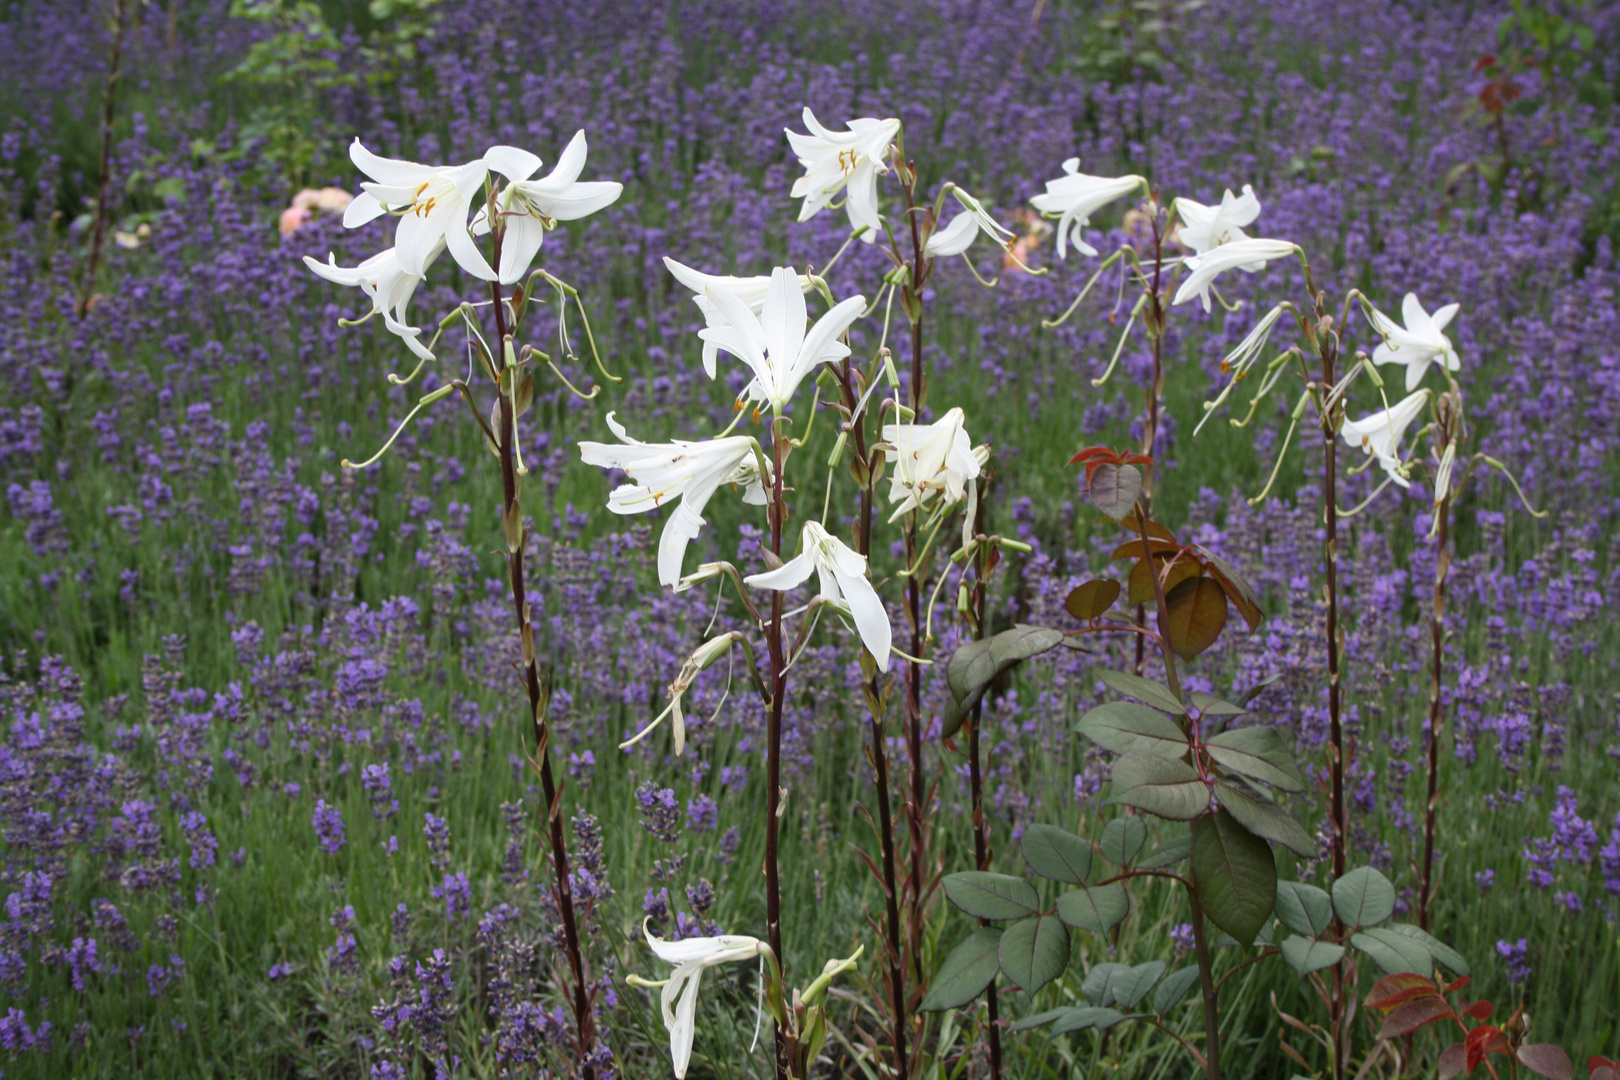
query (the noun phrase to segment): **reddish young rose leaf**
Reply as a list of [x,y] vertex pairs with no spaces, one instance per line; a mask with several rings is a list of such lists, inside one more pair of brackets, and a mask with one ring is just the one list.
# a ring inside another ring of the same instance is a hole
[[[1163,526],[1149,518],[1145,524],[1147,533],[1150,539],[1167,541],[1173,545],[1179,546],[1173,533]],[[1144,530],[1135,511],[1118,521],[1119,526],[1132,535],[1138,535]]]
[[1470,1031],[1464,1041],[1466,1071],[1470,1073],[1481,1064],[1490,1053],[1505,1046],[1505,1040],[1501,1031],[1494,1026],[1483,1025]]
[[1252,586],[1234,566],[1200,547],[1195,549],[1198,556],[1207,566],[1210,574],[1218,583],[1242,616],[1252,633],[1264,620],[1264,614],[1259,605],[1259,598]]
[[[1164,577],[1164,590],[1167,595],[1183,582],[1202,575],[1202,569],[1194,560],[1186,559],[1169,562],[1161,557],[1150,560],[1139,560],[1134,564],[1129,579],[1127,606],[1131,607],[1144,603],[1151,604],[1156,600],[1152,577],[1156,573]],[[1138,543],[1137,550],[1142,546]]]
[[1119,581],[1108,579],[1095,579],[1086,582],[1072,590],[1065,602],[1065,609],[1078,620],[1089,621],[1098,618],[1109,610],[1122,591]]
[[1471,982],[1471,976],[1461,976],[1452,982],[1445,985],[1443,989],[1444,994],[1449,995],[1466,986]]
[[1363,1002],[1364,1006],[1386,1012],[1398,1006],[1423,996],[1438,996],[1434,981],[1422,975],[1413,973],[1394,973],[1381,978],[1369,992]]
[[1466,1057],[1464,1044],[1460,1042],[1449,1045],[1442,1053],[1438,1063],[1438,1077],[1442,1080],[1448,1080],[1465,1075],[1466,1069]]
[[1517,1051],[1517,1059],[1530,1070],[1550,1080],[1573,1080],[1573,1064],[1565,1051],[1553,1044],[1529,1044],[1520,1046]]
[[1107,447],[1095,446],[1080,450],[1069,460],[1068,464],[1072,465],[1091,462],[1098,459],[1109,460],[1118,463],[1118,455]]
[[1598,1055],[1594,1055],[1589,1058],[1587,1065],[1590,1073],[1590,1080],[1620,1080],[1620,1061],[1611,1060]]
[[[1120,545],[1115,549],[1111,557],[1111,561],[1121,561],[1131,559],[1141,559],[1143,555],[1143,545],[1138,537]],[[1156,556],[1174,555],[1182,551],[1182,547],[1171,538],[1167,539],[1154,536],[1150,531],[1148,549]]]
[[1488,1020],[1494,1011],[1494,1006],[1490,1001],[1480,1000],[1470,1004],[1461,1012],[1462,1016],[1481,1021]]
[[1419,998],[1399,1006],[1390,1012],[1379,1030],[1377,1037],[1381,1039],[1395,1038],[1409,1034],[1434,1021],[1454,1017],[1451,1007],[1445,1000],[1436,996]]
[[1087,496],[1094,507],[1105,516],[1117,521],[1129,513],[1143,492],[1143,477],[1135,466],[1101,463],[1094,466],[1088,465],[1088,485]]
[[1215,643],[1227,621],[1227,597],[1218,584],[1206,577],[1181,582],[1166,598],[1168,642],[1175,653],[1184,660],[1190,661]]

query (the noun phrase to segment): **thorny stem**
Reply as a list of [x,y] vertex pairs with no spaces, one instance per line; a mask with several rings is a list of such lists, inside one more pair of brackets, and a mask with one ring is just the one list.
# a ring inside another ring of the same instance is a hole
[[[498,444],[503,493],[503,521],[508,522],[508,564],[511,592],[519,626],[524,665],[524,678],[534,732],[536,766],[541,776],[547,832],[554,871],[553,891],[563,925],[563,939],[572,981],[571,1003],[577,1029],[577,1050],[584,1080],[595,1080],[596,1074],[592,1061],[594,1046],[594,1019],[572,895],[565,835],[561,811],[560,788],[551,764],[545,695],[539,675],[524,574],[524,543],[515,450],[515,425],[514,394],[498,393],[500,419]],[[503,353],[509,331],[500,284],[496,280],[490,284],[497,335]],[[501,233],[494,229],[495,265],[499,265]],[[505,362],[491,356],[492,365]],[[506,377],[516,380],[516,370]]]
[[121,76],[121,65],[126,23],[127,0],[113,0],[113,39],[103,99],[100,154],[95,215],[93,223],[89,256],[83,274],[78,315],[81,320],[89,313],[96,274],[104,246],[108,212],[108,200],[111,178],[111,158],[118,83]]
[[[781,746],[786,679],[783,625],[784,593],[773,589],[770,619],[766,628],[770,667],[770,696],[767,721],[767,811],[764,871],[766,880],[768,941],[779,963],[786,967],[781,934],[781,895],[779,853],[781,802]],[[771,480],[770,551],[780,559],[786,508],[783,496],[783,471],[787,442],[777,422],[772,422],[773,474]],[[787,1030],[778,1023],[775,1034],[775,1067],[778,1080],[787,1080],[790,1074],[790,1053]]]
[[[908,1038],[909,1011],[906,1006],[905,979],[893,821],[891,804],[884,703],[880,673],[875,670],[864,681],[863,690],[870,718],[870,753],[878,806],[880,858],[885,895],[885,957],[893,1020],[892,1041],[898,1078],[909,1078]],[[872,530],[874,493],[864,415],[855,415],[860,403],[853,380],[853,363],[846,357],[839,372],[842,403],[850,411],[853,451],[865,478],[860,487],[860,512],[855,540],[858,553],[869,558]]]
[[[976,868],[982,872],[990,870],[989,828],[984,814],[981,757],[981,727],[983,700],[982,696],[973,704],[969,720],[969,749],[971,807]],[[986,614],[986,578],[991,568],[990,549],[987,543],[979,543],[977,553],[974,580],[969,600],[973,616],[973,630],[976,641],[987,637]],[[985,989],[987,1016],[986,1036],[991,1080],[1001,1080],[1002,1066],[999,1021],[999,1006],[996,981],[993,977]],[[986,536],[985,518],[988,490],[988,481],[981,488],[976,504],[975,520],[972,525],[974,536]],[[980,927],[991,925],[988,919],[980,918]]]
[[1437,827],[1441,726],[1443,721],[1442,686],[1445,636],[1444,609],[1450,560],[1449,543],[1449,524],[1451,497],[1449,491],[1438,507],[1436,562],[1430,622],[1432,657],[1426,755],[1428,777],[1422,864],[1418,896],[1418,926],[1426,931],[1430,928],[1431,914],[1430,905],[1433,898],[1433,857]]
[[1201,987],[1206,1040],[1204,1066],[1207,1080],[1221,1080],[1219,1032],[1218,990],[1213,977],[1213,968],[1203,910],[1196,889],[1188,889],[1191,911],[1191,922]]
[[[1220,1051],[1218,989],[1214,976],[1202,906],[1197,892],[1196,879],[1187,889],[1191,910],[1191,919],[1202,994],[1206,1045],[1204,1069],[1207,1080],[1220,1080]],[[1169,688],[1178,701],[1186,701],[1180,683],[1173,652],[1168,643],[1168,609],[1162,577],[1156,572],[1150,575],[1153,581],[1161,648]],[[1151,552],[1144,498],[1135,505],[1136,523],[1145,556]]]

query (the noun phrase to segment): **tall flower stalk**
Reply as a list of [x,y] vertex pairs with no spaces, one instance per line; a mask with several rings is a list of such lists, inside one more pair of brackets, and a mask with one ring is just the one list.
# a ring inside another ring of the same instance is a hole
[[[622,191],[617,182],[576,182],[587,152],[583,131],[568,146],[557,169],[547,181],[522,185],[541,161],[527,151],[505,146],[492,147],[483,158],[452,168],[381,158],[355,141],[350,150],[354,163],[371,178],[347,211],[344,224],[355,228],[389,212],[400,216],[393,247],[351,271],[306,257],[309,268],[326,279],[359,287],[372,303],[371,315],[383,314],[385,328],[408,346],[419,362],[407,376],[389,375],[391,384],[410,385],[433,361],[437,335],[424,344],[421,329],[406,324],[406,304],[431,265],[447,248],[465,271],[488,281],[495,342],[489,342],[471,304],[460,305],[440,323],[440,330],[461,321],[497,400],[487,416],[477,405],[471,379],[454,378],[424,395],[377,455],[357,466],[345,458],[345,468],[364,468],[379,459],[418,412],[455,393],[465,401],[497,461],[502,485],[502,515],[508,583],[516,619],[527,719],[535,740],[531,764],[542,780],[541,831],[546,840],[553,874],[551,886],[568,974],[556,976],[573,1016],[573,1062],[583,1080],[595,1080],[601,1052],[596,1041],[593,986],[581,941],[564,826],[563,785],[552,765],[547,690],[539,665],[525,565],[528,534],[520,498],[525,474],[517,423],[532,407],[535,390],[533,367],[543,360],[569,389],[573,389],[547,355],[515,340],[537,282],[555,288],[560,308],[571,300],[578,309],[588,342],[591,334],[577,291],[541,269],[520,285],[547,232],[559,221],[580,217],[613,203]],[[471,196],[483,184],[485,204],[470,223]],[[559,319],[559,338],[564,353],[573,357],[564,318]],[[492,258],[483,258],[473,235],[488,235]],[[522,251],[505,250],[515,236]],[[512,220],[523,219],[514,234]]]

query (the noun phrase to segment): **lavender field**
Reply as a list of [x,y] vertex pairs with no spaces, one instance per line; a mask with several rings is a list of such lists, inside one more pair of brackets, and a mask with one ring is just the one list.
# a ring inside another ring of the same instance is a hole
[[0,23],[0,1077],[680,1078],[1620,1077],[1620,388],[1620,8],[1599,0],[1410,3],[1249,0],[888,0],[557,4],[539,0],[11,0]]

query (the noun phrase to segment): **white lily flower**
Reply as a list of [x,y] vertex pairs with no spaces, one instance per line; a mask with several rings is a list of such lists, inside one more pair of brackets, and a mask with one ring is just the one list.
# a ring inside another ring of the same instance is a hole
[[[499,279],[502,284],[514,284],[524,276],[542,245],[546,231],[560,221],[577,220],[613,204],[622,192],[622,184],[610,181],[578,182],[588,154],[585,133],[582,129],[572,137],[551,173],[538,181],[529,179],[542,165],[541,159],[528,151],[510,146],[494,146],[484,156],[484,164],[510,180],[496,198],[506,224],[500,256]],[[471,227],[476,236],[489,233],[487,210],[480,210]]]
[[1268,261],[1293,255],[1300,249],[1292,243],[1279,240],[1254,238],[1233,241],[1216,246],[1205,253],[1185,258],[1184,265],[1192,271],[1179,288],[1173,300],[1173,305],[1178,305],[1196,296],[1200,299],[1206,313],[1211,307],[1210,292],[1214,279],[1225,270],[1238,269],[1250,274],[1262,268]]
[[1090,215],[1108,203],[1147,186],[1144,179],[1134,174],[1112,179],[1079,173],[1079,157],[1073,157],[1063,162],[1064,176],[1045,182],[1046,192],[1030,199],[1032,205],[1044,215],[1058,217],[1057,236],[1057,250],[1060,259],[1066,258],[1066,241],[1071,238],[1078,251],[1087,256],[1097,256],[1097,250],[1084,241],[1081,231],[1089,222]]
[[745,577],[745,583],[756,588],[786,591],[803,584],[813,571],[818,573],[822,599],[851,619],[863,644],[873,656],[879,670],[887,670],[892,642],[892,631],[886,610],[867,576],[867,559],[831,535],[816,521],[804,524],[801,536],[802,552],[775,570]]
[[608,510],[623,515],[645,512],[676,499],[680,500],[668,519],[660,539],[657,561],[660,584],[673,587],[679,582],[685,550],[704,524],[702,511],[713,494],[724,484],[744,484],[744,502],[762,506],[767,499],[759,474],[758,443],[750,436],[736,436],[696,442],[643,443],[629,437],[610,411],[605,420],[621,444],[609,444],[587,441],[579,443],[582,461],[599,467],[623,469],[633,481],[616,488],[609,497]]
[[1244,184],[1242,197],[1234,196],[1230,189],[1226,189],[1219,207],[1211,207],[1186,198],[1177,198],[1174,203],[1175,213],[1182,223],[1179,233],[1181,242],[1200,255],[1223,244],[1251,239],[1243,232],[1243,227],[1252,224],[1260,215],[1261,205],[1251,185]]
[[769,404],[778,414],[791,399],[802,379],[821,363],[837,362],[850,354],[850,348],[839,339],[865,307],[864,297],[859,295],[841,301],[806,330],[807,308],[798,277],[792,268],[775,268],[758,315],[736,294],[719,285],[710,284],[704,294],[717,307],[720,318],[699,333],[700,338],[742,359],[756,375],[741,396],[746,400]]
[[1346,444],[1353,448],[1359,448],[1376,457],[1384,470],[1396,484],[1404,488],[1411,486],[1400,466],[1399,445],[1407,429],[1425,407],[1430,393],[1426,390],[1419,390],[1392,406],[1357,421],[1344,420],[1340,433]]
[[[419,359],[432,360],[434,356],[420,340],[421,330],[408,324],[407,306],[416,289],[423,281],[423,277],[406,273],[400,265],[397,249],[391,248],[370,257],[353,268],[339,267],[330,253],[328,263],[323,264],[306,255],[304,260],[309,269],[324,279],[342,285],[359,288],[372,299],[373,310],[366,318],[381,314],[388,330],[401,338]],[[442,241],[425,261],[430,264],[443,249]]]
[[1372,358],[1376,364],[1402,364],[1406,366],[1406,388],[1409,392],[1418,386],[1432,363],[1441,362],[1444,370],[1459,371],[1460,360],[1450,340],[1442,332],[1458,312],[1460,305],[1456,303],[1443,306],[1430,315],[1424,308],[1414,293],[1407,293],[1402,304],[1403,328],[1374,308],[1372,323],[1384,340],[1375,350]]
[[755,938],[739,935],[688,938],[678,941],[666,941],[651,934],[644,921],[644,934],[649,945],[660,959],[676,966],[661,990],[661,1010],[666,1029],[669,1033],[674,1072],[676,1080],[683,1080],[690,1062],[695,1033],[695,1014],[702,973],[705,969],[725,963],[762,958],[770,952],[769,945]]
[[970,482],[978,477],[982,466],[988,458],[988,447],[973,448],[965,427],[965,413],[957,406],[933,424],[886,424],[882,430],[882,438],[889,446],[884,449],[886,460],[894,465],[890,495],[891,504],[898,504],[890,518],[890,522],[944,493],[946,506],[963,499]]
[[949,224],[933,233],[925,244],[924,253],[931,258],[948,257],[965,253],[981,231],[1005,251],[1015,239],[1015,234],[995,221],[976,198],[959,188],[953,186],[952,192],[964,209]]
[[837,133],[822,126],[807,105],[802,113],[809,135],[783,129],[795,154],[806,171],[793,185],[791,197],[804,199],[797,219],[802,222],[817,214],[847,185],[846,209],[852,228],[866,228],[861,240],[872,243],[881,227],[876,190],[877,174],[887,172],[887,157],[901,126],[899,119],[860,118],[849,121],[847,131]]
[[342,223],[352,229],[390,211],[402,211],[395,237],[395,246],[403,272],[422,278],[443,241],[457,262],[470,273],[487,281],[496,277],[468,233],[467,218],[471,196],[487,177],[487,167],[481,159],[458,167],[430,166],[402,160],[385,158],[366,150],[357,138],[350,146],[351,161],[373,181],[362,183],[363,192],[347,206]]
[[[727,322],[719,307],[706,293],[710,287],[729,291],[745,304],[753,313],[758,314],[762,311],[771,279],[769,275],[745,277],[704,274],[666,256],[664,261],[671,274],[684,286],[694,293],[693,301],[703,315],[708,327],[725,326]],[[716,364],[719,347],[714,341],[705,341],[702,359],[706,374],[712,379],[716,377]],[[800,274],[798,278],[801,291],[808,293],[813,286],[811,277]]]

